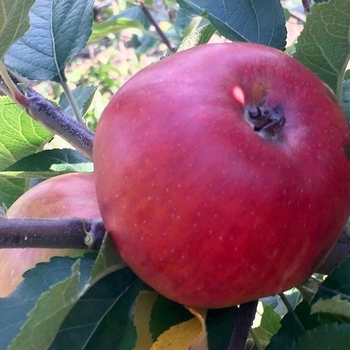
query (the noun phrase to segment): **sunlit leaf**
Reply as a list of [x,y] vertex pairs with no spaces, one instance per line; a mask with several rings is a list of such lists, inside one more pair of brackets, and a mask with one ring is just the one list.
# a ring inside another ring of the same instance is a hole
[[[24,157],[35,153],[42,149],[43,145],[48,141],[52,134],[31,118],[18,106],[8,97],[0,97],[0,133],[1,137],[0,148],[0,171],[5,169],[19,160]],[[6,206],[10,206],[26,188],[26,182],[22,179],[15,179],[5,178],[0,176],[0,204],[4,203]]]
[[150,24],[147,18],[140,7],[141,6],[133,6],[127,8],[116,15],[111,17],[107,21],[100,23],[95,23],[93,27],[92,34],[89,40],[89,44],[94,43],[102,39],[108,35],[114,33],[127,29],[142,31],[148,28]]
[[350,56],[350,42],[349,38],[350,26],[350,0],[331,0],[326,3],[314,4],[311,9],[311,13],[308,17],[301,34],[296,45],[296,52],[293,56],[300,61],[320,77],[323,81],[327,83],[337,96],[341,100],[341,94],[344,72]]
[[152,337],[150,333],[149,326],[153,305],[157,298],[157,293],[153,291],[143,291],[138,295],[135,306],[134,313],[134,323],[136,328],[137,336],[137,342],[134,350],[139,350],[150,349],[153,343]]
[[197,45],[207,43],[215,32],[215,28],[212,24],[208,24],[197,28],[193,31],[187,36],[184,39],[179,47],[177,51],[183,51]]
[[347,318],[350,319],[350,304],[349,300],[341,299],[340,295],[337,295],[333,297],[334,298],[324,300],[320,299],[314,304],[312,306],[311,312],[313,313],[317,313],[319,312],[342,316]]
[[23,178],[29,180],[33,178],[49,178],[60,174],[76,172],[93,172],[93,167],[92,162],[79,152],[72,149],[53,149],[51,150],[45,150],[28,156],[21,159],[3,171],[0,171],[0,177],[8,177]]

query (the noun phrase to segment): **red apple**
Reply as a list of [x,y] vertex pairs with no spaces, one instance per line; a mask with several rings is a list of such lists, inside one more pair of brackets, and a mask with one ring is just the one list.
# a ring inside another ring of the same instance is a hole
[[122,256],[139,277],[159,292],[177,302],[197,307],[216,308],[238,304],[281,292],[300,283],[310,275],[325,257],[336,242],[350,212],[350,130],[344,114],[330,89],[308,69],[288,55],[268,47],[244,43],[203,45],[168,57],[138,73],[118,91],[102,114],[95,137],[94,158],[97,197],[104,222]]
[[[74,173],[54,177],[39,184],[23,194],[8,210],[6,214],[7,218],[51,218],[68,217],[97,218],[101,216],[97,205],[93,174]],[[27,248],[25,249],[0,249],[0,297],[4,297],[11,293],[21,281],[23,273],[34,266],[39,262],[49,261],[52,256],[80,256],[86,252],[85,250],[69,249],[47,249]]]

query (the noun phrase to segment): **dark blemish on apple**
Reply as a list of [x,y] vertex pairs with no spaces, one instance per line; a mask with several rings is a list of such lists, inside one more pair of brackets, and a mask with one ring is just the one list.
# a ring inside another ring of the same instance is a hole
[[350,160],[350,145],[348,142],[346,145],[345,143],[344,150],[345,154],[348,159]]

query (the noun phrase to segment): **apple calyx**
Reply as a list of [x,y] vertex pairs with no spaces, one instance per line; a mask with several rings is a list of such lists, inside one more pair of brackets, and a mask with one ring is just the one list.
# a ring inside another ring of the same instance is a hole
[[285,124],[286,120],[282,107],[280,106],[271,107],[247,106],[245,109],[245,118],[252,127],[255,132],[256,132],[262,137],[266,139],[276,138],[279,134]]

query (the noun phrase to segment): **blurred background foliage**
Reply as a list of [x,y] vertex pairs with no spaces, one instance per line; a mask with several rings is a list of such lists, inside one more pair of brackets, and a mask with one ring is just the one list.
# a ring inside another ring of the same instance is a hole
[[[122,0],[96,0],[94,8],[94,25],[92,34],[87,47],[76,57],[69,62],[66,71],[69,86],[72,90],[78,86],[97,86],[93,101],[85,117],[88,126],[93,130],[95,129],[100,115],[113,94],[133,75],[146,66],[171,53],[171,49],[176,49],[183,39],[199,21],[206,22],[201,18],[191,17],[181,9],[175,0],[144,0],[144,5],[169,42],[165,43],[140,6],[140,1]],[[288,22],[287,27],[288,33],[287,44],[291,45],[300,32],[305,18],[300,0],[287,0],[282,2]],[[54,101],[58,99],[62,92],[60,85],[49,82],[44,82],[36,85],[36,90],[46,96],[50,96]],[[209,41],[214,42],[227,40],[216,33]]]

